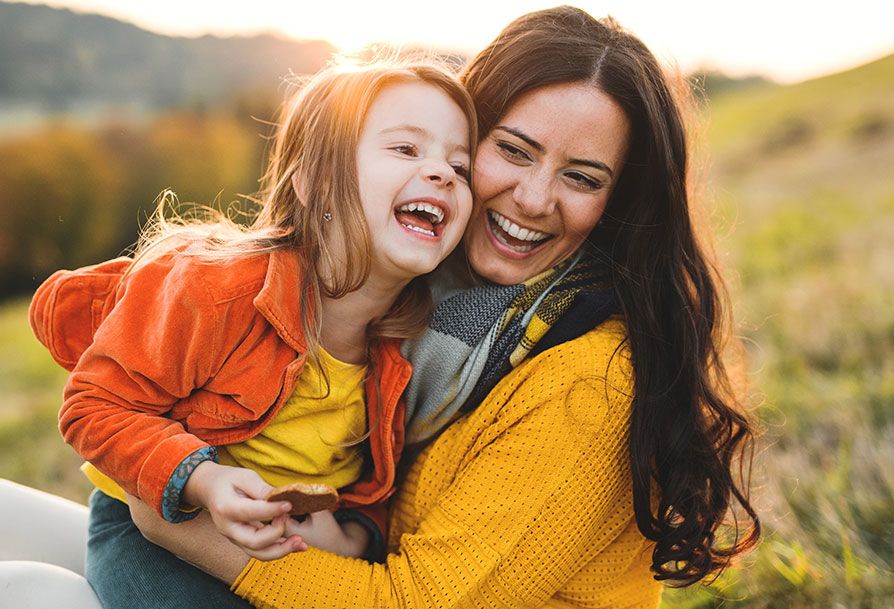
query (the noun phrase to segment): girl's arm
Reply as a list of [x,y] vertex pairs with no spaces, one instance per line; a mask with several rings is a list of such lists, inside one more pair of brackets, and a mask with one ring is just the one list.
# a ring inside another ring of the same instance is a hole
[[137,267],[120,286],[116,304],[97,329],[92,342],[81,355],[68,380],[58,421],[63,438],[84,458],[132,494],[141,497],[168,520],[177,521],[190,517],[180,509],[181,494],[191,472],[202,462],[214,458],[213,449],[167,415],[176,404],[209,381],[217,366],[215,350],[222,349],[221,309],[211,300],[197,264],[165,258]]
[[[222,532],[253,555],[267,547],[275,531],[251,523],[273,519],[289,509],[288,503],[272,504],[262,500],[271,487],[252,471],[216,465],[214,449],[187,430],[168,413],[213,379],[237,343],[238,332],[224,333],[228,327],[247,327],[251,297],[222,299],[214,296],[207,282],[211,273],[226,273],[226,269],[204,264],[192,257],[162,257],[133,270],[118,288],[117,302],[97,329],[92,342],[79,358],[68,381],[59,421],[63,437],[77,452],[130,493],[142,498],[166,519],[175,523],[196,515],[181,508],[184,504],[209,508]],[[213,410],[221,396],[207,395],[204,406]],[[76,322],[62,317],[60,327]]]

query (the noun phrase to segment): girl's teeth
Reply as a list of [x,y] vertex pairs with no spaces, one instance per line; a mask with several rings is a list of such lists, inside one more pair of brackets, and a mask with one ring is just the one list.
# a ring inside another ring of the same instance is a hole
[[404,227],[414,231],[431,236],[436,236],[434,232],[427,230],[423,228],[401,223]]
[[440,208],[430,204],[424,203],[409,203],[398,208],[398,211],[406,211],[410,212],[421,211],[428,213],[434,218],[433,224],[438,224],[442,222],[444,218],[444,212]]

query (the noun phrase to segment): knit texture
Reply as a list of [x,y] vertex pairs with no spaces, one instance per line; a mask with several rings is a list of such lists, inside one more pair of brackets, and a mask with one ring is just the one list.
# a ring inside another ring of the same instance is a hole
[[615,308],[608,267],[597,258],[585,256],[582,249],[577,256],[520,284],[510,285],[482,284],[471,276],[465,259],[455,257],[434,274],[432,279],[437,304],[427,331],[421,337],[403,342],[402,352],[413,365],[413,374],[405,394],[407,406],[407,445],[427,442],[464,411],[473,410],[508,373],[528,356],[577,337],[594,328],[608,318]]
[[474,411],[455,422],[415,459],[396,495],[390,519],[389,554],[383,566],[312,550],[267,563],[252,560],[234,584],[232,589],[260,609],[369,607],[462,608],[562,607],[657,608],[662,587],[649,574],[652,544],[641,536],[634,521],[628,447],[632,371],[622,322],[612,319],[582,337],[549,350],[515,368]]

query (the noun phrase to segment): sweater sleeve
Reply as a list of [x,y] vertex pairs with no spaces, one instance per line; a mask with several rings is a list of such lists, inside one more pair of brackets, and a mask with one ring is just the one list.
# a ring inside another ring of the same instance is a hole
[[[547,352],[521,367],[501,383],[478,408],[495,413],[477,430],[467,421],[458,422],[444,434],[476,434],[455,476],[431,499],[420,497],[425,480],[415,490],[423,517],[412,533],[401,535],[398,553],[389,554],[384,565],[374,565],[313,550],[268,563],[251,561],[233,585],[234,591],[257,607],[282,609],[304,607],[537,607],[553,596],[591,559],[606,548],[629,523],[632,512],[627,444],[630,400],[630,362],[623,352],[608,346],[613,355],[595,362],[586,337]],[[443,463],[426,463],[425,468],[443,472]],[[631,557],[618,556],[619,566]]]
[[184,464],[195,464],[196,459],[210,458],[207,444],[185,430],[182,424],[166,416],[175,403],[206,383],[213,373],[213,355],[220,352],[221,332],[217,312],[194,261],[173,262],[169,259],[150,262],[133,271],[121,288],[118,302],[97,330],[92,343],[81,356],[66,385],[58,422],[63,437],[80,455],[118,483],[128,492],[140,497],[168,520],[178,521],[183,515],[171,505],[170,490],[166,502],[165,493],[171,480],[184,472]]

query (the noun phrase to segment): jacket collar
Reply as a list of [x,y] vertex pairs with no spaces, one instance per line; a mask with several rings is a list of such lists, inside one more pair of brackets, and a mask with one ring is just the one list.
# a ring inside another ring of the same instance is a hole
[[252,302],[256,308],[268,321],[284,341],[297,352],[304,353],[307,349],[307,342],[301,322],[301,302],[313,309],[314,301],[311,294],[304,295],[299,293],[304,271],[295,248],[280,248],[274,250],[269,254],[267,271],[262,289]]

